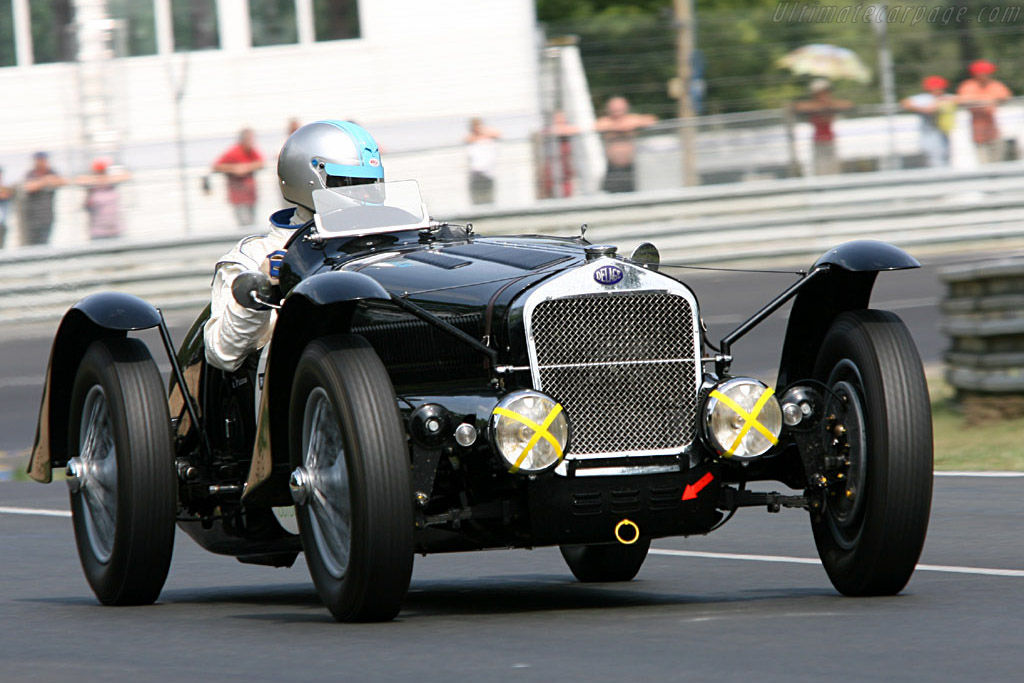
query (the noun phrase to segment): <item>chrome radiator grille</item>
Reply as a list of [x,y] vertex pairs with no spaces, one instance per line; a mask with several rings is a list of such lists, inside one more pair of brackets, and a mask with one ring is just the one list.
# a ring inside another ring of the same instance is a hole
[[692,442],[696,412],[699,359],[694,359],[694,312],[686,298],[661,291],[632,291],[603,294],[587,294],[544,300],[534,308],[531,321],[535,367],[540,380],[540,389],[563,404],[573,428],[568,456],[607,454],[644,454],[680,450]]

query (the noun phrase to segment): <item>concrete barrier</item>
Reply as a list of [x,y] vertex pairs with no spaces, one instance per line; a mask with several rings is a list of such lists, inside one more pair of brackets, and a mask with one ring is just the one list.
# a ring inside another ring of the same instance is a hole
[[[515,210],[484,210],[465,216],[435,216],[459,222],[472,221],[480,234],[522,234],[579,235],[581,223],[588,223],[587,239],[619,245],[621,254],[648,240],[660,248],[664,262],[698,265],[747,264],[778,260],[805,267],[826,250],[845,241],[869,238],[892,242],[910,250],[954,244],[1024,244],[1024,162],[990,165],[977,171],[926,170],[840,176],[812,179],[798,178],[562,200],[546,200]],[[137,294],[164,308],[198,307],[207,300],[214,262],[240,237],[236,231],[202,236],[144,241],[113,241],[56,248],[36,247],[2,251],[0,260],[6,286],[0,289],[0,323],[56,319],[76,300],[92,292],[112,289]]]

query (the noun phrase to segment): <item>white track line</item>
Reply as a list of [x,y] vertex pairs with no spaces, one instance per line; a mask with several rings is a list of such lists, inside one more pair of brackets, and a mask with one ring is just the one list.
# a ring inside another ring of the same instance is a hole
[[938,471],[934,473],[936,477],[964,477],[987,478],[1017,478],[1024,477],[1024,472],[1012,471]]
[[43,372],[37,375],[20,377],[8,377],[0,380],[0,388],[30,387],[39,387],[41,390],[45,377]]
[[[821,565],[820,560],[816,559],[785,556],[757,555],[659,549],[652,548],[649,554],[679,557],[775,563],[781,563],[811,565]],[[931,571],[936,572],[1024,578],[1024,570],[1005,569],[920,564],[915,568],[920,571]]]
[[42,509],[11,507],[6,507],[0,506],[0,514],[27,515],[61,517],[71,517],[71,512],[63,510]]

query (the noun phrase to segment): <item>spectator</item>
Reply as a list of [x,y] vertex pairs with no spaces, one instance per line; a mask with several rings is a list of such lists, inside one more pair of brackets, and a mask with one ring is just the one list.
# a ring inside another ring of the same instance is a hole
[[813,150],[814,154],[813,165],[815,175],[839,174],[840,165],[835,145],[835,135],[833,124],[837,113],[852,109],[852,102],[834,97],[830,80],[818,78],[809,84],[810,98],[796,103],[796,111],[806,116],[807,120],[813,127]]
[[9,213],[10,200],[13,196],[13,189],[3,184],[2,175],[2,168],[0,168],[0,250],[4,247],[7,228],[7,220]]
[[471,200],[473,204],[489,204],[494,202],[495,173],[497,162],[497,145],[496,140],[501,137],[500,132],[495,129],[484,126],[481,118],[475,117],[470,120],[469,125],[470,131],[465,140],[468,147],[468,161],[470,174],[469,183]]
[[213,165],[213,171],[223,173],[227,176],[228,192],[228,200],[234,209],[237,221],[240,226],[249,226],[254,223],[257,194],[254,173],[264,167],[263,156],[254,144],[254,134],[251,129],[246,128],[240,131],[238,142],[227,150]]
[[542,196],[547,197],[561,196],[568,197],[574,194],[573,140],[580,132],[578,127],[569,123],[565,113],[557,109],[552,115],[551,125],[545,130],[546,135],[544,157]]
[[37,245],[49,243],[54,217],[54,197],[56,189],[66,184],[66,180],[55,172],[49,163],[48,153],[40,151],[35,153],[33,157],[34,163],[24,182],[24,228],[23,245]]
[[983,164],[1004,160],[1004,146],[996,119],[997,106],[1012,96],[1010,90],[1001,82],[991,77],[997,68],[993,63],[986,60],[976,60],[969,65],[970,77],[961,83],[957,92],[959,103],[969,109],[971,115],[972,135],[979,163]]
[[948,81],[941,76],[929,75],[922,80],[923,92],[904,99],[901,104],[904,109],[920,116],[920,133],[921,147],[929,167],[940,167],[949,165],[949,136],[954,126],[956,110],[956,97],[946,92]]
[[595,121],[595,130],[601,134],[604,143],[607,166],[606,175],[602,185],[603,190],[610,193],[631,192],[635,191],[635,157],[636,151],[634,138],[637,130],[654,124],[657,120],[656,116],[648,114],[634,114],[630,112],[630,104],[625,97],[617,96],[609,99],[606,105],[606,114]]
[[77,177],[75,183],[85,187],[86,193],[85,207],[89,215],[89,224],[90,238],[94,240],[117,237],[121,235],[120,195],[117,185],[127,180],[130,176],[125,172],[110,173],[111,159],[104,157],[97,157],[91,164],[92,173]]

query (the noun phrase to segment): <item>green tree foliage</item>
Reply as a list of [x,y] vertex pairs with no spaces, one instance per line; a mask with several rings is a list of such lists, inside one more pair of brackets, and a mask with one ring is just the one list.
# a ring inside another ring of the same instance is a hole
[[649,0],[637,3],[619,3],[597,0],[578,2],[571,0],[538,0],[538,17],[545,25],[548,36],[573,35],[577,36],[595,106],[599,111],[610,96],[621,95],[628,97],[636,110],[654,113],[660,116],[671,116],[677,106],[667,94],[667,81],[675,75],[675,35],[669,3],[664,0]]
[[74,37],[71,29],[74,18],[74,7],[70,0],[41,0],[29,4],[29,13],[31,28],[34,63],[38,64],[73,60],[75,56]]
[[585,18],[608,12],[613,13],[642,13],[655,14],[666,8],[671,7],[671,0],[637,0],[633,2],[624,2],[613,0],[537,0],[537,19],[543,22]]
[[0,0],[0,66],[11,66],[16,63],[16,59],[14,43],[13,12],[11,0]]
[[[888,20],[884,25],[866,16],[871,3],[846,0],[694,0],[696,15],[696,42],[701,58],[706,89],[704,113],[739,111],[776,107],[806,92],[808,77],[797,77],[776,66],[777,60],[791,50],[810,43],[827,43],[852,49],[873,73],[870,84],[836,83],[840,95],[865,105],[882,101],[878,76],[879,30],[882,26],[893,56],[897,97],[917,92],[922,76],[935,73],[946,77],[954,85],[966,76],[966,66],[974,58],[985,57],[1000,66],[999,76],[1015,93],[1024,93],[1024,4],[1019,0],[919,0],[889,4]],[[676,102],[668,96],[666,85],[676,70],[673,0],[643,0],[636,2],[616,2],[609,0],[537,0],[537,14],[550,36],[576,34],[597,108],[612,94],[628,95],[635,109],[669,117],[675,114]]]

